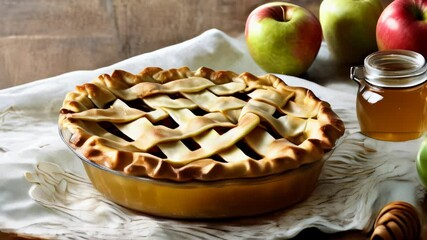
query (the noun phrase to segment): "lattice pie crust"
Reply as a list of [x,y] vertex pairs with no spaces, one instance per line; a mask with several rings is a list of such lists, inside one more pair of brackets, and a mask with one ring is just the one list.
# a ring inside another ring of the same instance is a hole
[[151,66],[136,75],[116,69],[111,75],[104,74],[91,82],[76,87],[75,91],[67,94],[60,112],[59,125],[62,131],[69,131],[72,135],[69,145],[86,158],[99,165],[131,175],[178,181],[202,180],[206,181],[266,176],[298,168],[302,165],[321,160],[325,152],[334,147],[336,141],[344,132],[344,124],[333,111],[328,103],[320,100],[308,89],[287,86],[280,78],[270,74],[258,77],[246,72],[239,75],[230,71],[216,71],[203,67],[193,72],[187,67],[165,70]]

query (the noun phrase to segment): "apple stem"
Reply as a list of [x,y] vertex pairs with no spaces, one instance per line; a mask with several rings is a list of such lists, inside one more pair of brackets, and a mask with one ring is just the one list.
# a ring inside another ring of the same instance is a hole
[[287,10],[286,6],[275,6],[267,10],[270,13],[268,13],[271,17],[277,21],[283,22],[287,22],[288,21],[287,17]]
[[283,20],[283,21],[287,21],[286,11],[284,7],[282,6],[280,6],[281,10],[282,10]]
[[419,7],[414,5],[411,9],[413,13],[415,16],[416,20],[423,21],[425,16],[424,16],[423,12]]

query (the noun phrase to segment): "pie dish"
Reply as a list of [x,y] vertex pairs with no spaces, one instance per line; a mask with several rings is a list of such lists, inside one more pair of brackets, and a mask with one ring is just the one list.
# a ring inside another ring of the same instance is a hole
[[[288,86],[281,79],[274,75],[255,76],[247,72],[239,74],[229,71],[217,71],[204,67],[192,71],[186,67],[164,70],[157,67],[149,67],[136,75],[117,69],[111,75],[103,74],[91,82],[82,85],[66,95],[59,115],[59,128],[65,143],[83,160],[85,168],[94,185],[109,198],[118,203],[128,207],[157,215],[190,218],[252,215],[284,207],[304,199],[310,194],[320,173],[324,154],[333,148],[337,139],[344,134],[344,125],[328,103],[320,100],[308,89]],[[148,201],[141,200],[141,194],[125,192],[147,191],[143,198],[151,198],[161,192],[172,198],[184,193],[183,206],[178,201],[164,200]],[[247,198],[254,190],[266,193],[248,207],[236,207],[235,199],[248,202]],[[208,210],[203,206],[207,202],[196,202],[202,196],[209,195],[214,201],[221,199],[222,203]],[[278,196],[283,200],[268,200],[276,203],[266,203],[266,199]],[[161,204],[172,205],[172,209],[161,208]],[[150,204],[159,205],[153,210],[147,209]],[[193,189],[193,193],[185,194],[188,189]],[[201,205],[197,211],[193,210],[197,204]],[[220,191],[212,195],[207,192]],[[143,184],[144,188],[133,187]],[[254,185],[259,186],[248,191]],[[264,206],[253,207],[260,204]]]

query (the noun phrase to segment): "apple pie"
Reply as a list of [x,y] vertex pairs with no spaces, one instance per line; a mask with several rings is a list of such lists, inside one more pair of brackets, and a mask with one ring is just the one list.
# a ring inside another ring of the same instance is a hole
[[337,139],[344,134],[344,124],[333,111],[328,103],[320,100],[308,89],[289,86],[277,76],[270,74],[255,76],[247,72],[237,74],[231,71],[217,71],[204,67],[193,71],[186,67],[164,70],[157,67],[147,67],[139,75],[116,69],[111,75],[103,74],[91,82],[82,85],[67,94],[60,111],[59,124],[60,129],[72,133],[67,143],[77,152],[95,164],[127,175],[180,182],[199,181],[212,181],[230,179],[244,179],[268,176],[296,169],[308,164],[321,160],[325,153],[333,148]]

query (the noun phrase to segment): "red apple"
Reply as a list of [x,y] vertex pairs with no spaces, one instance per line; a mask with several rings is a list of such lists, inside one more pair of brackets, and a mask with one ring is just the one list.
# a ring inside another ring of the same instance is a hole
[[376,37],[379,50],[402,49],[415,51],[420,53],[427,58],[427,0],[396,0],[385,8],[378,21],[376,31]]
[[314,60],[320,48],[322,37],[322,32],[319,20],[308,10],[297,5],[284,2],[274,2],[262,5],[253,10],[247,19],[245,33],[247,46],[252,57],[259,66],[268,72],[292,75],[299,75],[307,71]]

